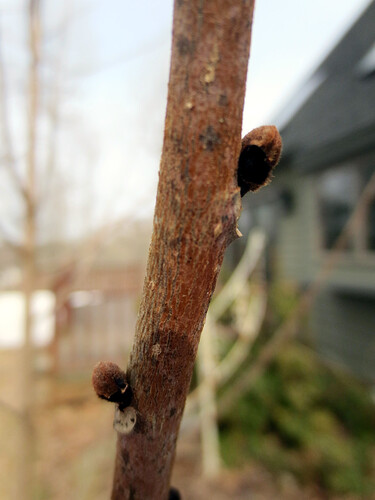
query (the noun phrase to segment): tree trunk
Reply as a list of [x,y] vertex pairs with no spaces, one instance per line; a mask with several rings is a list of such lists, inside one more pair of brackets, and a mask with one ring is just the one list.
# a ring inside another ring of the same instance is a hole
[[155,500],[167,499],[178,431],[193,370],[200,335],[226,247],[237,237],[237,221],[241,208],[240,193],[236,178],[237,163],[241,146],[241,129],[254,0],[175,0],[174,12],[172,53],[163,150],[154,220],[153,233],[134,343],[127,372],[129,382],[134,394],[132,405],[137,410],[137,423],[131,434],[118,434],[114,482],[112,499]]
[[26,183],[24,192],[25,210],[23,269],[24,319],[24,337],[22,367],[23,382],[22,386],[23,392],[23,414],[21,434],[22,438],[21,453],[21,479],[18,486],[19,490],[19,498],[27,499],[33,497],[34,481],[35,442],[33,420],[34,391],[33,354],[33,348],[32,329],[33,325],[32,312],[32,300],[35,289],[36,274],[35,261],[36,237],[35,185],[36,163],[36,142],[37,114],[39,87],[38,82],[38,72],[40,41],[40,0],[29,0],[28,16],[30,61],[29,72],[27,136],[28,141],[27,158]]

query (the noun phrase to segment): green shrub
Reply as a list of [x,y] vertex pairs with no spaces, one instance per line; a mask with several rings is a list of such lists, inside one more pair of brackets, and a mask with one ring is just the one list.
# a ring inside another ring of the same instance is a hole
[[236,411],[220,423],[223,457],[229,465],[239,465],[250,458],[259,460],[276,474],[287,471],[294,474],[300,481],[314,483],[330,492],[339,493],[353,493],[364,496],[375,491],[373,479],[374,466],[370,463],[375,454],[375,417],[374,406],[368,391],[349,377],[334,373],[322,365],[311,351],[295,342],[282,350],[264,375],[257,380],[253,387],[239,402]]

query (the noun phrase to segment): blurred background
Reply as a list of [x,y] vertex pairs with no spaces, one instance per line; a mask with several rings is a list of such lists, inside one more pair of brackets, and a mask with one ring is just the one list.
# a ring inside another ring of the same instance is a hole
[[[258,0],[256,4],[242,134],[257,126],[273,122],[279,127],[284,143],[283,157],[271,186],[244,199],[240,227],[243,236],[228,249],[204,331],[181,431],[173,480],[185,499],[213,498],[218,499],[352,499],[375,498],[375,87],[375,2],[367,0],[285,0]],[[95,361],[109,359],[125,367],[132,340],[152,226],[167,93],[173,2],[98,0],[0,0],[0,499],[109,499],[116,438],[112,427],[113,409],[95,397],[89,381]]]

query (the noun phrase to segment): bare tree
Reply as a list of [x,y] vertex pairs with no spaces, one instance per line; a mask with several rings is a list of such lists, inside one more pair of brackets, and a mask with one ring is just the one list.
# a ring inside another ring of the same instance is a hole
[[[60,53],[53,62],[59,67],[51,71],[51,76],[48,80],[42,70],[46,72],[49,63],[43,52],[42,7],[41,0],[25,0],[26,44],[25,51],[28,63],[26,70],[25,87],[10,84],[10,77],[3,52],[4,44],[2,43],[0,55],[0,104],[1,162],[2,172],[7,179],[12,194],[10,212],[15,208],[16,216],[12,213],[7,213],[7,221],[19,219],[11,236],[1,224],[0,242],[16,250],[15,259],[22,269],[22,281],[20,285],[24,300],[24,314],[21,375],[22,375],[22,388],[19,398],[22,403],[20,423],[20,442],[19,451],[21,463],[17,469],[20,473],[20,478],[17,482],[17,498],[27,499],[33,496],[35,449],[34,443],[33,410],[35,405],[33,326],[33,297],[38,285],[39,270],[37,265],[38,247],[41,242],[41,215],[50,208],[52,199],[48,199],[58,172],[58,133],[61,125],[60,106],[62,102],[61,90],[62,82],[60,69],[64,52],[64,35],[61,31]],[[17,91],[26,88],[19,101],[27,106],[18,110],[17,117],[25,128],[24,135],[18,128],[17,135],[13,133],[9,105],[11,94],[13,98]],[[46,155],[41,154],[40,143],[45,145]]]

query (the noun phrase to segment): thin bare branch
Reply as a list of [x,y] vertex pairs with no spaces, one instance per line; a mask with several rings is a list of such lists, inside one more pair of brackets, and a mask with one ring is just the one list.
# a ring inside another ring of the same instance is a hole
[[29,195],[18,171],[16,158],[13,145],[10,121],[9,118],[8,104],[9,100],[7,89],[7,82],[5,68],[2,51],[3,44],[1,38],[1,32],[0,35],[0,113],[1,111],[0,120],[2,147],[4,148],[4,152],[1,158],[1,162],[7,170],[18,192],[26,199]]
[[208,314],[206,319],[206,323],[199,347],[197,361],[197,371],[198,379],[201,389],[199,393],[199,410],[200,432],[202,456],[202,472],[205,477],[210,478],[217,477],[220,472],[221,464],[221,460],[219,440],[219,433],[217,421],[216,392],[216,382],[210,375],[217,365],[214,332],[213,330],[214,326]]
[[210,313],[214,321],[217,321],[230,306],[239,297],[246,285],[249,278],[256,266],[263,252],[265,244],[265,234],[256,228],[249,236],[243,256],[228,280],[213,301],[210,308]]
[[213,323],[217,321],[230,304],[244,296],[248,298],[245,311],[238,320],[237,328],[238,338],[226,355],[210,372],[206,379],[202,381],[188,396],[186,407],[186,417],[183,423],[183,429],[188,428],[191,416],[197,408],[202,393],[206,390],[204,385],[216,384],[216,386],[222,385],[232,376],[246,358],[253,341],[259,332],[265,315],[267,300],[265,287],[252,285],[251,299],[249,299],[247,291],[249,278],[261,258],[265,243],[265,234],[259,231],[254,231],[249,237],[243,256],[230,278],[212,303],[208,315]]

